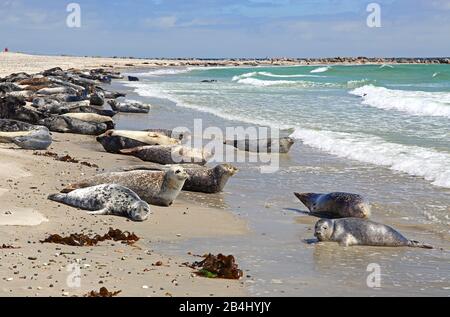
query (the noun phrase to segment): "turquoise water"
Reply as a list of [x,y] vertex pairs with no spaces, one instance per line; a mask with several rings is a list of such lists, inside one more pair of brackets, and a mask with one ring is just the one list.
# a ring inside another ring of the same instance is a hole
[[[146,71],[137,74],[141,79],[139,83],[122,82],[127,88],[128,98],[150,103],[154,106],[149,116],[118,115],[118,126],[122,129],[171,128],[182,126],[192,129],[194,119],[203,118],[204,127],[269,126],[295,129],[293,134],[298,140],[288,155],[280,156],[280,170],[273,174],[261,174],[257,163],[234,163],[241,171],[228,183],[224,193],[213,195],[182,193],[182,198],[229,210],[248,221],[251,234],[243,237],[189,240],[182,243],[158,244],[161,251],[185,256],[187,250],[200,254],[213,251],[234,254],[249,277],[245,281],[252,294],[277,296],[342,295],[388,296],[407,295],[448,295],[450,288],[450,255],[448,248],[450,241],[450,140],[449,124],[450,66],[430,65],[418,66],[398,65],[392,67],[368,66],[223,68],[219,69],[169,69]],[[336,244],[308,245],[305,240],[313,238],[312,228],[317,219],[296,213],[306,208],[293,196],[293,192],[320,192],[343,191],[361,193],[372,202],[373,220],[395,227],[408,237],[442,247],[445,251],[396,248],[342,248]],[[375,290],[366,287],[367,265],[377,263],[382,266],[383,289]],[[200,83],[214,78],[216,83]]]
[[[373,65],[369,66],[354,66],[226,68],[161,70],[138,74],[144,81],[132,85],[140,96],[166,98],[181,106],[213,114],[226,119],[241,121],[245,123],[297,129],[293,135],[305,144],[333,155],[389,168],[394,171],[424,178],[435,186],[450,188],[450,65]],[[200,83],[206,79],[215,79],[217,83]]]

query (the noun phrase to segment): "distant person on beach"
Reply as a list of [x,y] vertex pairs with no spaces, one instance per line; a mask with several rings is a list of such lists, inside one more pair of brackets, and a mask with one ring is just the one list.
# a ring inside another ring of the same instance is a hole
[[9,50],[10,49],[6,48],[5,47],[4,52],[9,52]]

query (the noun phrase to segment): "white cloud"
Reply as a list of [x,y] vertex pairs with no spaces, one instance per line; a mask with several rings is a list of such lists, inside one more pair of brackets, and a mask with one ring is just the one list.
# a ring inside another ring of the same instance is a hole
[[162,16],[164,17],[153,18],[149,18],[145,19],[143,23],[145,27],[154,28],[160,28],[162,29],[173,28],[177,26],[177,22],[178,20],[176,16]]

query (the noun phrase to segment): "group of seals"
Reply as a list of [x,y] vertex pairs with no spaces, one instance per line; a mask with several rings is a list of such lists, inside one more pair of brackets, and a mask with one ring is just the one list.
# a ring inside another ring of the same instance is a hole
[[[210,168],[193,164],[187,164],[182,166],[189,177],[186,181],[183,187],[184,191],[200,192],[210,194],[218,193],[223,191],[229,179],[238,172],[237,168],[229,164],[220,164],[213,168]],[[123,171],[130,172],[128,171],[145,170],[167,171],[174,166],[169,165],[151,164],[151,163],[144,166],[135,166],[123,168]]]
[[306,193],[294,193],[297,198],[310,210],[309,215],[327,219],[320,219],[315,226],[315,237],[321,242],[337,242],[341,245],[346,247],[355,245],[374,246],[397,247],[416,247],[432,249],[431,246],[407,239],[400,233],[391,227],[368,220],[371,215],[371,207],[369,202],[363,197],[357,194],[336,192],[328,194]]
[[105,184],[115,184],[123,186],[135,192],[138,196],[149,204],[167,207],[172,205],[176,198],[177,198],[189,176],[182,166],[173,166],[167,171],[144,171],[118,172],[100,174],[86,179],[78,183],[68,186],[62,193],[69,193],[73,190]]
[[37,126],[14,120],[0,119],[0,143],[13,143],[20,147],[24,149],[31,150],[46,150],[50,146],[52,142],[52,138],[49,131],[46,127],[41,126]]
[[66,194],[62,193],[50,195],[48,198],[53,201],[59,202],[71,206],[90,211],[89,214],[94,215],[113,215],[126,217],[134,221],[145,221],[151,213],[150,207],[146,202],[141,200],[139,196],[131,190],[122,186],[113,184],[105,184],[76,190]]

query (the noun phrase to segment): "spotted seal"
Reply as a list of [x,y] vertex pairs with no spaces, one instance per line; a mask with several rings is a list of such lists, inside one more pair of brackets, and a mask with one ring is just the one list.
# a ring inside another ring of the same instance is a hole
[[62,192],[67,193],[80,188],[84,188],[104,184],[117,184],[128,188],[133,191],[149,204],[161,206],[171,206],[178,196],[182,189],[186,180],[189,176],[182,167],[174,166],[167,171],[141,171],[119,172],[100,174],[89,178],[65,188]]
[[369,203],[365,198],[358,194],[344,193],[337,192],[335,193],[326,194],[306,193],[294,193],[297,198],[309,209],[310,215],[325,218],[329,218],[333,219],[338,218],[369,218],[371,214],[371,208]]
[[432,249],[433,247],[419,242],[410,240],[406,238],[400,233],[391,227],[378,223],[358,218],[347,218],[345,219],[322,219],[317,222],[315,226],[315,236],[319,241],[324,242],[330,241],[333,242],[337,242],[341,245],[346,246],[360,245],[369,246],[398,247],[414,247]]
[[[238,172],[237,168],[229,164],[220,164],[213,168],[205,167],[193,164],[182,165],[189,176],[184,185],[182,190],[189,191],[206,193],[210,194],[222,192],[228,181],[228,180]],[[167,165],[162,165],[154,163],[148,163],[150,164],[121,168],[125,171],[142,170],[151,170],[166,171],[173,166]]]
[[75,190],[67,194],[62,193],[50,195],[48,199],[85,210],[88,210],[90,215],[113,215],[126,217],[134,221],[145,221],[151,213],[150,207],[146,202],[141,200],[139,196],[131,190],[122,186],[114,184],[105,184],[101,185],[85,188]]

